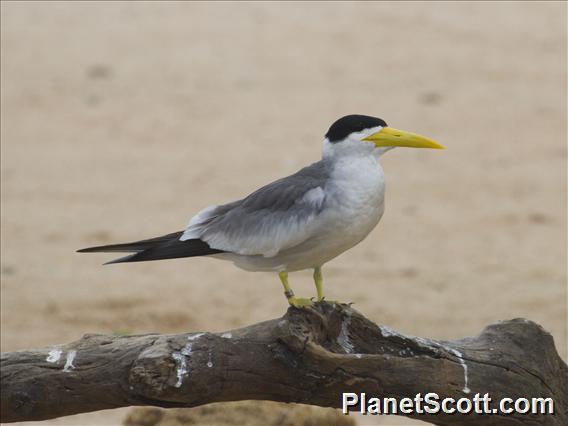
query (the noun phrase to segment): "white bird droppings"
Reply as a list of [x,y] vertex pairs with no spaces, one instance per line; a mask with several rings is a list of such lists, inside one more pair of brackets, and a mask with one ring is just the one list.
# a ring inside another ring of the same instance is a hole
[[72,350],[67,353],[66,360],[63,370],[63,372],[69,372],[74,369],[75,369],[75,365],[73,363],[75,359],[77,351],[73,350]]
[[205,334],[206,333],[200,332],[202,333],[197,333],[193,335],[187,337],[188,342],[189,341],[192,341],[197,339]]
[[383,325],[379,325],[379,328],[383,337],[387,337],[396,336],[403,338],[405,338],[407,337],[403,335],[394,330],[387,326]]
[[354,347],[349,339],[349,328],[351,321],[351,316],[347,315],[345,319],[342,321],[341,328],[340,332],[337,338],[338,344],[342,347],[345,352],[349,354],[353,353]]
[[57,363],[59,360],[63,352],[61,349],[55,348],[51,350],[50,350],[46,359],[47,362],[53,363]]
[[190,356],[192,352],[192,346],[194,341],[206,333],[197,333],[187,337],[188,343],[180,350],[182,351],[172,353],[172,357],[176,362],[177,366],[176,373],[177,380],[175,386],[177,388],[181,387],[184,378],[189,375],[190,371],[187,362],[186,357]]
[[[426,348],[434,348],[436,347],[441,348],[457,357],[460,364],[464,372],[464,386],[461,391],[467,394],[471,392],[471,390],[468,386],[468,367],[461,352],[453,348],[424,338],[413,336],[405,336],[386,326],[380,325],[381,334],[385,337],[397,336],[405,339],[409,339],[413,340],[420,345]],[[407,352],[414,356],[413,352],[409,347],[399,352],[399,355],[405,355]]]
[[444,348],[457,357],[464,371],[464,386],[462,390],[466,394],[470,393],[470,389],[468,386],[468,367],[464,359],[463,358],[463,354],[459,351],[455,349],[450,347],[444,346]]
[[175,386],[177,388],[181,387],[184,378],[189,372],[187,366],[187,362],[185,358],[185,355],[179,352],[174,352],[172,355],[178,366],[176,371],[176,375],[177,379]]

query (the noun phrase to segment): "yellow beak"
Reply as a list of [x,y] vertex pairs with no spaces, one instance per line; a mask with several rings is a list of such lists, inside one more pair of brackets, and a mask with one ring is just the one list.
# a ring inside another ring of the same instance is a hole
[[444,146],[429,138],[416,134],[388,127],[384,127],[382,130],[363,139],[365,141],[373,142],[378,147],[405,147],[420,148],[445,149]]

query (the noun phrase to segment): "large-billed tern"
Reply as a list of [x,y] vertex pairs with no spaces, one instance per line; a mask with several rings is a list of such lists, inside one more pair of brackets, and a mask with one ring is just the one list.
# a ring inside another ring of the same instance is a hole
[[86,248],[79,252],[129,252],[134,253],[107,263],[135,262],[199,256],[206,256],[232,261],[236,266],[249,271],[270,271],[277,272],[284,287],[284,294],[291,305],[300,307],[312,304],[312,299],[296,298],[288,283],[288,273],[306,269],[313,269],[318,302],[324,300],[322,269],[324,264],[362,241],[380,221],[384,210],[385,179],[379,160],[382,154],[396,147],[444,149],[442,145],[424,136],[391,128],[381,119],[363,115],[348,115],[337,120],[329,129],[324,138],[322,159],[290,176],[277,180],[259,189],[243,199],[225,204],[207,207],[191,218],[185,230],[154,238],[134,242]]

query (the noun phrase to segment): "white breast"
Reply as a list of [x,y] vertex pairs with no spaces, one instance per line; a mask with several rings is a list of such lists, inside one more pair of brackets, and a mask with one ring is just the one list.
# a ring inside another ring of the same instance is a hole
[[366,237],[379,221],[384,211],[384,200],[385,182],[383,170],[377,159],[371,156],[353,158],[338,159],[326,191],[328,206],[327,212],[330,216],[329,224],[334,230],[330,229],[329,233],[333,235],[338,245],[349,248],[356,244]]

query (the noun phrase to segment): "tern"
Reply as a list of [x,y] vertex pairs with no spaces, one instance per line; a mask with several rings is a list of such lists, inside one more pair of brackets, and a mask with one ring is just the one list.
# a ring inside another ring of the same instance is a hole
[[242,199],[225,204],[209,206],[193,216],[184,230],[158,237],[134,242],[85,248],[78,252],[128,252],[132,254],[111,261],[106,264],[205,256],[232,261],[237,267],[249,271],[269,271],[278,273],[286,297],[290,305],[297,307],[313,305],[313,298],[297,298],[288,283],[288,273],[312,268],[318,301],[324,301],[322,266],[339,255],[361,242],[377,225],[384,212],[385,178],[379,160],[384,153],[396,147],[444,149],[438,142],[420,135],[391,128],[380,118],[362,115],[347,115],[334,122],[324,137],[322,159],[293,174],[270,183]]

